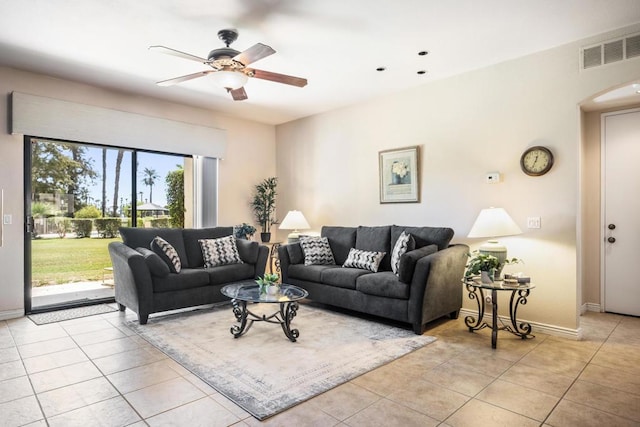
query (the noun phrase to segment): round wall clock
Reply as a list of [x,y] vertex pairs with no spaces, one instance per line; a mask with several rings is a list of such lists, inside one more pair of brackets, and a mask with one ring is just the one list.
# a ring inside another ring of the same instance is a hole
[[552,152],[548,148],[541,146],[534,146],[525,150],[520,159],[520,165],[523,172],[530,176],[540,176],[545,174],[553,167],[554,159]]

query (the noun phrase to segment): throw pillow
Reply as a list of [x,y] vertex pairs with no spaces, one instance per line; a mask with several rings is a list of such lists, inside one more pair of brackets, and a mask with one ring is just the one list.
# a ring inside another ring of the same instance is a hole
[[152,275],[160,277],[165,277],[169,275],[170,269],[166,263],[161,259],[159,255],[147,248],[141,247],[137,247],[136,251],[140,252],[144,258],[147,265]]
[[182,268],[182,264],[179,256],[177,252],[173,246],[168,242],[162,238],[157,236],[151,241],[151,250],[160,256],[165,262],[168,266],[171,272],[176,273],[180,273]]
[[304,265],[335,265],[335,261],[329,243],[328,238],[324,237],[305,237],[300,239],[300,245],[304,254]]
[[223,265],[236,264],[242,264],[243,262],[240,258],[236,242],[236,238],[232,235],[215,239],[199,239],[198,241],[202,250],[205,268],[209,268]]
[[391,267],[394,274],[398,275],[400,260],[401,256],[408,251],[415,249],[415,241],[413,237],[409,234],[403,231],[397,240],[392,252],[391,259]]
[[347,259],[343,265],[343,267],[349,267],[368,270],[377,273],[380,263],[387,252],[367,251],[351,248],[348,255]]

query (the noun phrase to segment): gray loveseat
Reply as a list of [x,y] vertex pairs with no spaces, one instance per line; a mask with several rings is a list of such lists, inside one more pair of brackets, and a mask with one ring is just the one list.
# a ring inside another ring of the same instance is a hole
[[[305,288],[309,293],[309,298],[318,302],[411,324],[416,334],[422,334],[426,323],[446,315],[457,318],[462,304],[462,280],[469,250],[469,246],[462,244],[449,245],[454,233],[451,228],[420,227],[408,227],[392,225],[375,227],[350,227],[324,226],[321,231],[321,237],[327,237],[336,265],[305,265],[305,255],[300,242],[281,246],[278,253],[281,266],[283,282]],[[372,251],[386,252],[376,273],[358,268],[342,267],[351,248]],[[404,231],[411,235],[415,243],[415,249],[409,251],[400,257],[398,275],[391,271],[391,253],[399,236]]]
[[[232,235],[234,227],[219,227],[198,229],[144,228],[134,228],[122,227],[119,232],[124,242],[111,242],[108,248],[113,267],[115,286],[115,299],[121,311],[129,308],[138,314],[140,324],[146,324],[149,314],[164,311],[224,301],[229,299],[221,294],[220,288],[226,284],[238,281],[254,279],[264,274],[268,253],[268,248],[255,242],[239,239],[235,239],[241,263],[205,268],[203,254],[198,239],[214,239]],[[180,273],[171,272],[165,261],[149,249],[152,242],[157,235],[173,246],[179,257],[182,267]]]

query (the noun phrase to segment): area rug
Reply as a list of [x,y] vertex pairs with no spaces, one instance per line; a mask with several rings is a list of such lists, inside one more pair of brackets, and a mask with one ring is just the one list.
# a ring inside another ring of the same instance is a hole
[[89,316],[117,311],[117,309],[106,304],[96,304],[98,305],[93,305],[47,312],[28,315],[29,319],[38,325],[40,325],[79,318]]
[[[259,420],[267,418],[435,341],[435,337],[415,335],[412,331],[314,307],[303,303],[291,325],[301,332],[297,342],[288,341],[279,325],[256,321],[248,332],[236,339],[230,334],[230,326],[237,324],[230,305],[172,315],[150,318],[148,324],[142,326],[133,321],[127,324],[131,329]],[[252,305],[252,311],[262,314],[271,314],[277,307],[271,304]]]

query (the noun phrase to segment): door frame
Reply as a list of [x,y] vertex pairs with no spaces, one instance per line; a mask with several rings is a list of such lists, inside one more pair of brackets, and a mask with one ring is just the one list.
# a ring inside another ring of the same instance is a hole
[[600,179],[601,183],[600,194],[600,283],[600,312],[606,312],[606,235],[607,231],[606,218],[606,144],[605,134],[606,130],[605,122],[607,117],[625,114],[637,113],[640,112],[640,108],[629,108],[603,113],[601,114],[600,125],[600,141],[601,145],[600,154]]

